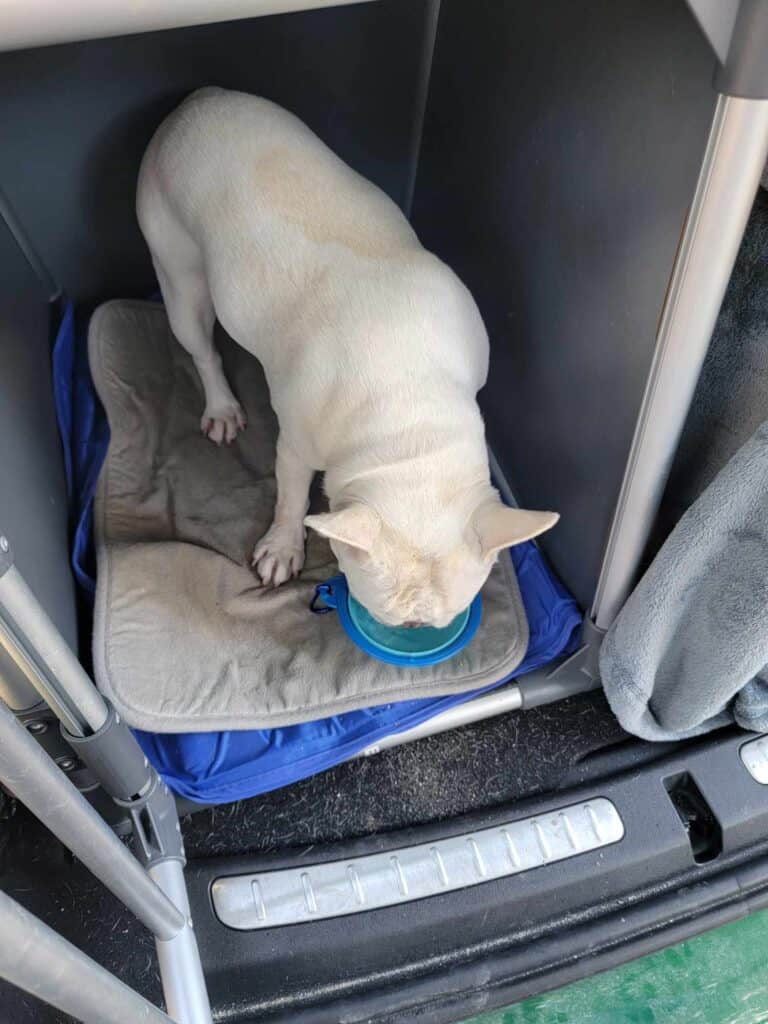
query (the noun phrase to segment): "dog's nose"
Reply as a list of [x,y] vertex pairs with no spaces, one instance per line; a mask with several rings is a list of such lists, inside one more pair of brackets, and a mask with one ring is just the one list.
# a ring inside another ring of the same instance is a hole
[[403,623],[403,626],[408,629],[421,628],[423,625],[423,621],[411,620]]

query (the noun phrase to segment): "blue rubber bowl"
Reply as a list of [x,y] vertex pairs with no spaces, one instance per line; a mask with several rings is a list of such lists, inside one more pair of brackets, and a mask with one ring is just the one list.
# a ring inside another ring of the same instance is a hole
[[389,664],[412,667],[429,666],[448,660],[466,647],[476,633],[482,615],[482,603],[480,595],[446,627],[438,628],[428,626],[413,628],[387,626],[377,621],[350,593],[344,576],[337,576],[318,586],[312,604],[312,610],[319,613],[336,610],[345,631],[351,640],[367,654]]

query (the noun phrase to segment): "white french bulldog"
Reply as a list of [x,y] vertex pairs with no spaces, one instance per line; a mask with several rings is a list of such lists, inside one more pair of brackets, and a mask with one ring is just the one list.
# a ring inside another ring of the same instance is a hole
[[[404,215],[382,191],[348,167],[294,116],[263,98],[208,87],[194,93],[160,125],[144,156],[138,183],[137,212],[155,266],[173,333],[194,360],[206,394],[201,428],[214,443],[232,442],[245,425],[245,416],[226,379],[212,337],[216,317],[231,336],[263,364],[279,426],[276,467],[277,499],[272,526],[256,547],[252,560],[262,584],[280,585],[298,574],[304,562],[305,525],[327,537],[354,596],[383,624],[445,626],[468,605],[484,583],[500,550],[542,533],[557,522],[557,514],[505,508],[490,481],[483,422],[475,399],[487,376],[489,345],[474,299],[449,268],[422,247]],[[309,487],[315,471],[324,471],[330,513],[307,516]]]

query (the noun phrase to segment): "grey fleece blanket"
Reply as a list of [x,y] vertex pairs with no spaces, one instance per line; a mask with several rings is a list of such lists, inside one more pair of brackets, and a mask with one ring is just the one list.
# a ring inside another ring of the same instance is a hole
[[731,722],[756,731],[768,730],[768,425],[766,421],[726,465],[678,523],[606,636],[601,653],[601,669],[604,688],[612,709],[625,729],[645,739],[663,740],[687,738]]
[[94,661],[97,682],[131,726],[158,732],[267,728],[311,720],[362,707],[483,687],[508,676],[520,664],[528,643],[527,624],[511,562],[504,557],[495,568],[483,591],[484,614],[478,634],[465,650],[445,664],[413,670],[387,665],[369,658],[348,640],[334,614],[315,616],[308,609],[316,584],[338,571],[325,540],[309,535],[306,566],[299,580],[273,591],[261,591],[248,564],[253,545],[270,524],[275,495],[274,462],[276,423],[259,363],[224,336],[219,340],[228,376],[246,411],[249,427],[233,446],[219,449],[200,434],[202,391],[190,358],[173,338],[162,306],[138,302],[112,302],[98,309],[91,320],[89,346],[92,375],[110,422],[111,442],[98,485],[95,514],[98,569],[94,637]]

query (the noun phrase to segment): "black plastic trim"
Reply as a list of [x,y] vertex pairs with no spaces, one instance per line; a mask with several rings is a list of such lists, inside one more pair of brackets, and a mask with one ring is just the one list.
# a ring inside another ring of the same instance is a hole
[[[488,813],[340,845],[262,856],[192,863],[188,872],[193,911],[212,998],[223,1021],[329,1022],[344,1019],[447,1022],[465,1019],[481,1010],[498,1007],[613,966],[768,905],[768,788],[755,783],[738,758],[744,735],[729,731],[696,745],[680,748],[668,757],[604,781]],[[350,856],[403,846],[548,811],[598,794],[614,801],[626,825],[626,839],[612,847],[448,895],[349,917],[250,933],[229,931],[216,920],[210,904],[210,884],[216,877]],[[686,831],[665,790],[664,779],[689,771],[722,828],[723,852],[707,864],[696,865]]]

